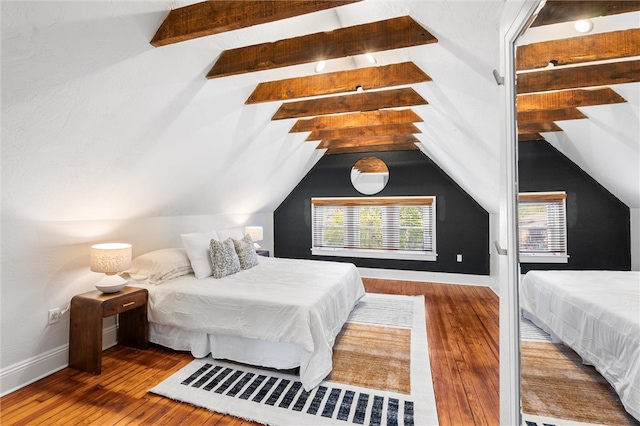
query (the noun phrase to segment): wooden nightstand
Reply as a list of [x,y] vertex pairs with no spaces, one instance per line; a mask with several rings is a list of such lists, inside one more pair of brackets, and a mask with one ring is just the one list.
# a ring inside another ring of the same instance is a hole
[[270,254],[269,250],[261,249],[257,249],[256,252],[259,256],[269,257],[270,255]]
[[101,374],[102,341],[103,333],[103,318],[119,314],[118,344],[146,350],[148,346],[147,302],[148,290],[139,288],[126,286],[117,293],[106,294],[99,291],[93,291],[74,296],[71,301],[70,316],[69,367],[95,374]]

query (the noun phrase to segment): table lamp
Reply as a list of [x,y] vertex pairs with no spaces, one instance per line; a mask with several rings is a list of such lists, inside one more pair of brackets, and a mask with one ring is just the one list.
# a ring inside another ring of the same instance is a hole
[[131,263],[132,247],[130,244],[122,243],[106,243],[104,244],[91,245],[91,271],[105,273],[106,277],[102,278],[96,285],[96,288],[104,293],[114,293],[120,291],[126,284],[126,280],[116,274],[128,269]]

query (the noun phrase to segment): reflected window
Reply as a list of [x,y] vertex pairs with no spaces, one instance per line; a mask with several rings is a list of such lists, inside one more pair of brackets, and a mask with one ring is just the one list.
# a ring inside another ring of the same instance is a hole
[[520,193],[518,199],[519,245],[520,259],[522,263],[568,263],[566,228],[566,192],[540,192],[538,193]]

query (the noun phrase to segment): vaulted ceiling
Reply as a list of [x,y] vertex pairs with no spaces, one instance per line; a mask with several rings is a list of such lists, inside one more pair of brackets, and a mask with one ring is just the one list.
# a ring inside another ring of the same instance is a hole
[[[273,211],[323,155],[397,149],[420,149],[489,212],[499,211],[502,92],[491,71],[501,68],[500,31],[504,0],[462,1],[411,0],[208,2],[161,0],[150,2],[69,2],[2,2],[3,215],[8,218],[79,220]],[[565,47],[554,43],[577,36],[564,22],[539,25],[546,7],[567,4],[550,0],[521,39],[520,48],[548,41],[558,47],[554,69],[540,68],[551,59],[520,51],[517,56],[534,58],[519,74],[519,84],[538,75],[532,83],[578,80],[561,72],[563,68],[586,67],[580,75],[615,78],[598,85],[539,91],[536,86],[518,94],[519,131],[542,137],[564,152],[630,206],[640,208],[640,190],[633,188],[633,158],[638,156],[638,103],[636,75],[637,45],[632,44],[631,56],[606,59],[625,64],[610,65],[601,61],[561,65]],[[627,11],[598,18],[591,36],[598,44],[637,40],[638,12]],[[624,164],[612,173],[598,167],[595,156]],[[632,22],[605,28],[600,23],[629,15]],[[325,69],[315,72],[316,63],[325,59]],[[620,31],[626,35],[599,36]]]

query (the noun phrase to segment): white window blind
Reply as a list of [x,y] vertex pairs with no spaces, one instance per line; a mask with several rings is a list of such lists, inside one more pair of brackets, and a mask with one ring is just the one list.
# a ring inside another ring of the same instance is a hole
[[567,262],[566,198],[566,192],[543,192],[539,193],[520,193],[518,198],[519,232],[519,249],[522,262]]
[[312,253],[324,255],[425,260],[431,256],[435,261],[435,225],[434,221],[435,197],[361,197],[357,198],[312,198]]

